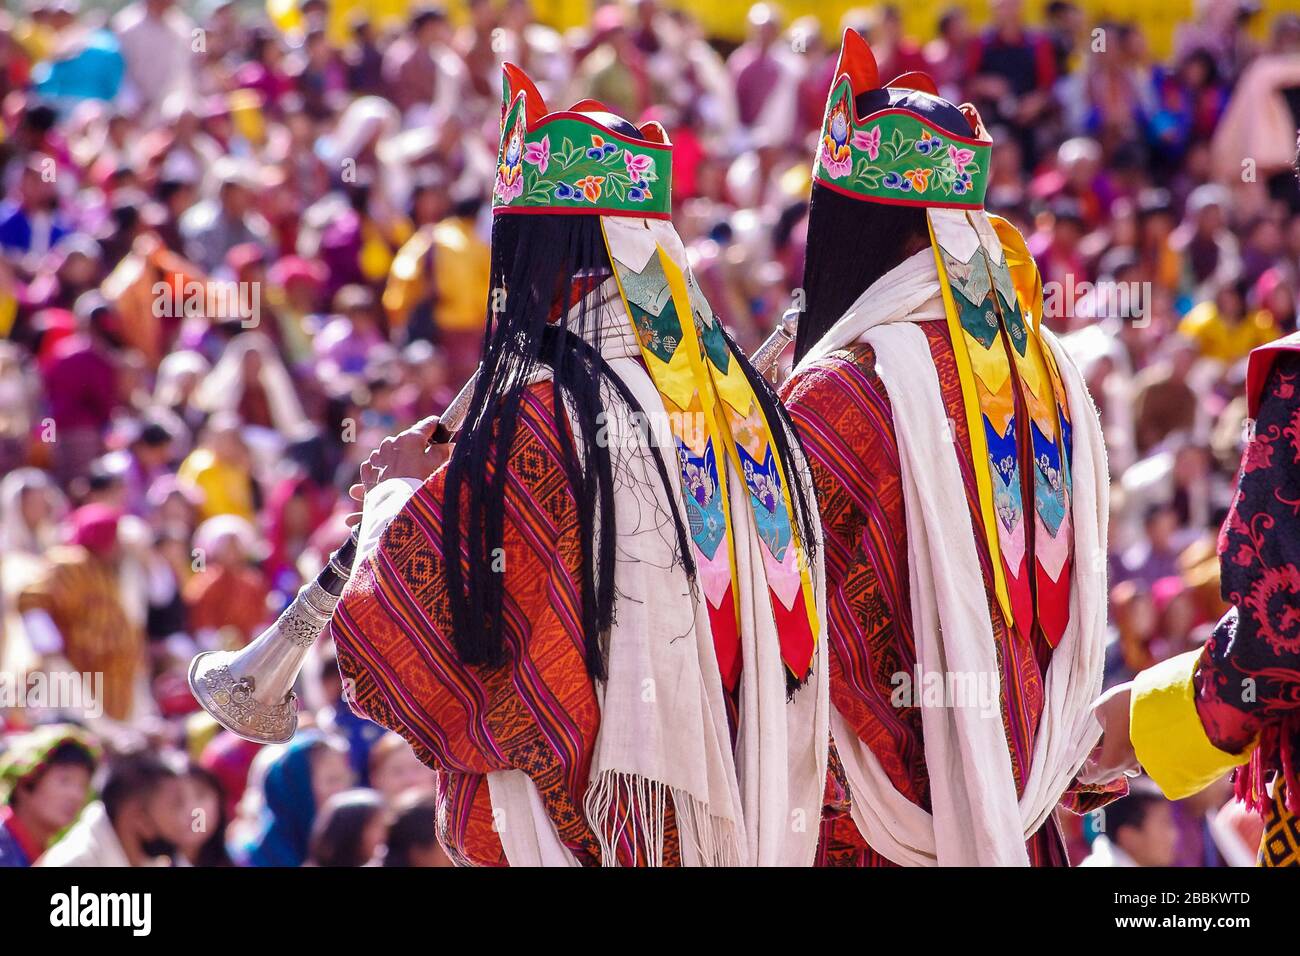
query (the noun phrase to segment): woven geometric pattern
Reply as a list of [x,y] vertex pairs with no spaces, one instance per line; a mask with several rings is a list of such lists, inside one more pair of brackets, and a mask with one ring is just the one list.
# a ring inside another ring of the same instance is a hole
[[1292,813],[1285,805],[1285,787],[1280,779],[1275,786],[1274,798],[1266,816],[1264,834],[1262,838],[1258,858],[1258,865],[1266,867],[1300,866],[1300,814]]

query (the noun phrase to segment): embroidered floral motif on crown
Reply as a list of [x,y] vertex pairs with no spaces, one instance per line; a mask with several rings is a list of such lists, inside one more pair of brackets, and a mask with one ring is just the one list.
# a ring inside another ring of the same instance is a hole
[[539,211],[567,209],[595,214],[621,214],[667,217],[670,210],[671,149],[668,145],[613,137],[595,123],[579,118],[580,114],[558,114],[540,121],[532,131],[526,128],[523,96],[517,98],[506,118],[499,154],[493,204],[497,212],[535,208]]
[[987,183],[990,145],[957,141],[944,131],[936,129],[917,116],[901,110],[884,110],[858,121],[854,116],[851,89],[846,78],[832,92],[818,149],[815,173],[822,181],[868,200],[982,208]]

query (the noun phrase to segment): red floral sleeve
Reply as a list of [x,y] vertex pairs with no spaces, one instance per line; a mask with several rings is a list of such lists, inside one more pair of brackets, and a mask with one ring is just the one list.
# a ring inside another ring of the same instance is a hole
[[1254,770],[1291,770],[1291,757],[1300,738],[1300,354],[1288,352],[1279,357],[1267,380],[1252,438],[1243,454],[1238,492],[1219,539],[1222,596],[1233,606],[1215,629],[1203,652],[1194,678],[1198,713],[1210,740],[1223,751],[1239,754],[1259,738],[1259,757]]

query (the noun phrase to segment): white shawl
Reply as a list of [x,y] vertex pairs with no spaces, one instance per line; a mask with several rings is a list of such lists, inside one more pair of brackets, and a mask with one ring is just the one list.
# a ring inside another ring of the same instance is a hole
[[[922,707],[923,740],[931,789],[932,815],[896,791],[876,757],[838,713],[832,715],[832,732],[851,788],[853,821],[873,848],[900,865],[1028,865],[1025,841],[1045,823],[1101,733],[1090,707],[1101,688],[1106,606],[1105,572],[1108,490],[1104,445],[1096,412],[1078,369],[1046,328],[1041,332],[1062,374],[1073,425],[1074,539],[1070,621],[1045,675],[1045,702],[1023,795],[1017,801],[1009,748],[998,710],[991,716],[981,706]],[[945,318],[933,251],[927,247],[872,284],[800,364],[799,370],[850,344],[861,341],[874,347],[877,371],[891,399],[900,458],[908,536],[909,586],[918,671],[977,680],[976,686],[1001,686],[990,615],[957,455],[927,339],[917,323]]]

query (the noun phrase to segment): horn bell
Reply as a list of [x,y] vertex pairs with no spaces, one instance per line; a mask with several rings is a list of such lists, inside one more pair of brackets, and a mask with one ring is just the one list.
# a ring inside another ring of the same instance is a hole
[[297,730],[297,698],[293,688],[312,645],[329,623],[350,574],[356,551],[356,533],[333,555],[315,580],[306,584],[274,623],[244,648],[234,651],[208,651],[195,656],[188,672],[188,684],[199,705],[222,726],[243,739],[266,745],[288,742]]

